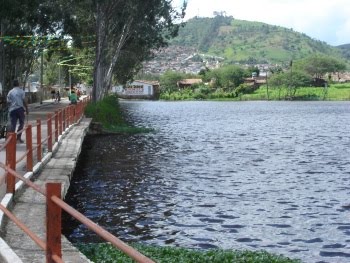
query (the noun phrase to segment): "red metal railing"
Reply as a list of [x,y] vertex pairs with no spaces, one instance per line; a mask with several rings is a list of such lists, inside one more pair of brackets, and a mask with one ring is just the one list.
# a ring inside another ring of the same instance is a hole
[[[97,234],[138,262],[145,263],[149,263],[154,262],[110,233],[99,226],[67,204],[61,198],[61,183],[46,183],[46,191],[42,190],[38,185],[16,172],[16,165],[26,158],[26,170],[29,172],[33,171],[34,157],[34,151],[36,155],[37,164],[42,161],[43,146],[46,145],[48,153],[53,151],[53,140],[57,142],[65,129],[74,123],[77,123],[83,116],[83,111],[89,100],[85,99],[76,105],[71,105],[55,112],[55,114],[48,114],[46,123],[47,127],[47,136],[43,139],[42,128],[42,123],[39,118],[34,125],[28,123],[23,130],[26,135],[26,152],[16,160],[16,133],[9,133],[5,142],[0,148],[0,151],[6,149],[6,163],[0,163],[0,167],[4,169],[6,173],[6,192],[14,195],[16,180],[20,180],[33,189],[46,197],[47,214],[46,215],[46,241],[42,240],[26,226],[12,213],[4,206],[0,204],[0,210],[34,241],[39,247],[45,251],[47,263],[53,262],[58,263],[63,262],[62,258],[61,239],[61,217],[62,209],[64,210]],[[32,131],[33,127],[36,127],[36,146],[33,148]]]

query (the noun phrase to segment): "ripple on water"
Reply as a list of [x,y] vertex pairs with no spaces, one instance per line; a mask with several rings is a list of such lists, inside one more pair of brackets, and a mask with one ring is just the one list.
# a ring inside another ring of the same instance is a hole
[[258,241],[262,241],[261,239],[257,239],[244,237],[245,238],[240,238],[234,239],[238,242],[245,243],[248,243]]
[[267,226],[270,226],[276,228],[290,228],[293,226],[286,224],[267,224]]
[[303,239],[293,239],[292,242],[296,242],[311,243],[321,243],[324,241],[320,238],[316,238],[307,240]]
[[201,223],[202,222],[211,223],[216,223],[221,224],[225,221],[221,219],[205,218],[200,218]]
[[[168,244],[174,246],[194,247],[202,249],[215,248],[244,248],[265,249],[272,252],[302,259],[306,262],[349,262],[350,227],[348,216],[350,169],[349,153],[350,137],[344,135],[350,121],[348,102],[190,102],[173,103],[137,101],[121,103],[129,122],[141,126],[156,128],[157,132],[148,134],[88,137],[84,142],[82,152],[66,200],[71,204],[126,241],[146,241],[155,244]],[[64,234],[73,242],[91,242],[97,238],[78,223],[67,220]],[[203,239],[203,233],[211,238]]]
[[344,244],[334,243],[336,244],[323,245],[322,248],[344,248],[347,246]]
[[350,253],[344,252],[336,252],[324,251],[320,251],[320,256],[325,257],[331,257],[350,258]]

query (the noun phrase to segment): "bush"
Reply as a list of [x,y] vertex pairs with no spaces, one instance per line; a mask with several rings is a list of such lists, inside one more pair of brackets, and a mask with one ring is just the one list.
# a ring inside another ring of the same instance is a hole
[[200,93],[195,93],[193,96],[194,99],[197,100],[204,100],[208,97],[204,94]]
[[250,94],[254,92],[257,88],[254,86],[252,85],[242,84],[238,86],[235,90],[236,93],[239,94]]
[[104,129],[109,132],[118,133],[136,133],[149,132],[154,130],[152,129],[141,127],[134,127],[129,125],[124,121],[118,100],[117,96],[112,95],[106,97],[102,100],[95,103],[90,102],[85,109],[85,116],[92,119],[95,122],[101,123]]
[[[148,246],[137,244],[131,245],[146,256],[159,263],[202,263],[206,262],[215,263],[229,263],[233,262],[240,263],[295,263],[300,262],[299,260],[291,259],[281,256],[268,253],[264,251],[254,251],[220,250],[219,249],[211,250],[200,250],[177,248],[167,246],[163,247],[153,246]],[[116,262],[130,263],[135,262],[123,253],[109,244],[102,243],[100,244],[81,244],[77,246],[89,259],[95,262],[113,263]]]
[[87,118],[92,118],[94,122],[98,122],[102,123],[103,127],[108,129],[109,128],[113,125],[124,125],[125,123],[122,117],[118,101],[118,99],[116,96],[112,95],[113,96],[108,96],[106,97],[102,100],[95,103],[90,102],[87,106],[85,110],[85,114]]

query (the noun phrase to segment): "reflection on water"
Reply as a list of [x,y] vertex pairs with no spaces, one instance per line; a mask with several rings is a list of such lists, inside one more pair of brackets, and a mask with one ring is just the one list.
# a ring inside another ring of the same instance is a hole
[[[155,128],[156,132],[151,134],[102,136],[88,136],[66,200],[91,219],[125,241],[142,241],[147,243],[197,248],[264,249],[270,252],[302,259],[306,262],[350,262],[350,140],[349,136],[350,106],[348,102],[137,102],[121,102],[130,123]],[[64,223],[67,237],[74,242],[100,242],[98,238],[79,224],[66,218]]]

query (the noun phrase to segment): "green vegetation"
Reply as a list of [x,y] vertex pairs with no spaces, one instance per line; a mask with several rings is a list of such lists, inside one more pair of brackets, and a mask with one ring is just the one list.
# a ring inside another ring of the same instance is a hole
[[339,60],[340,59],[335,59],[335,58],[322,55],[315,55],[308,57],[297,61],[297,62],[294,67],[301,71],[302,71],[316,78],[323,78],[327,73],[332,72],[341,72],[346,70],[346,64]]
[[[251,87],[243,85],[240,86],[236,91],[226,92],[221,89],[215,90],[205,87],[194,89],[186,89],[170,93],[166,92],[161,94],[160,99],[165,100],[239,100],[309,100],[318,101],[322,100],[335,101],[339,101],[350,100],[350,84],[332,84],[326,88],[324,87],[301,87],[292,91],[290,87],[284,86],[274,88],[263,85],[258,89],[251,91]],[[293,96],[291,97],[291,92],[293,92]]]
[[313,39],[306,35],[287,28],[263,23],[246,21],[218,15],[212,18],[206,18],[196,17],[187,21],[185,27],[180,28],[178,36],[171,40],[171,44],[192,47],[201,52],[217,56],[224,57],[227,64],[234,63],[245,63],[249,64],[268,63],[288,64],[290,60],[302,59],[312,55],[324,55],[345,60],[349,60],[349,46],[345,45],[338,47],[331,46],[324,42]]
[[[259,68],[251,66],[247,68],[236,65],[226,65],[219,68],[211,69],[205,68],[196,76],[192,76],[192,78],[201,79],[203,83],[199,83],[184,87],[178,85],[178,81],[186,77],[184,73],[169,71],[162,75],[160,79],[161,90],[160,99],[167,100],[213,100],[220,99],[243,100],[340,100],[350,100],[349,90],[339,85],[332,87],[331,77],[331,73],[336,72],[341,72],[346,70],[346,64],[332,57],[318,55],[314,55],[307,58],[294,61],[290,61],[288,67],[283,68],[279,67],[270,69],[269,77],[259,77]],[[253,72],[257,76],[253,78],[251,76]],[[263,83],[267,83],[265,88]]]
[[[288,87],[278,88],[269,88],[268,92],[269,94],[269,100],[280,100],[291,99],[295,100],[316,101],[324,100],[331,101],[339,101],[350,100],[350,84],[338,84],[336,85],[331,85],[327,88],[319,87],[302,87],[297,89],[295,94],[293,98],[289,98],[289,92]],[[242,95],[239,99],[244,100],[267,100],[267,86],[265,85],[251,94],[246,94]]]
[[103,128],[106,132],[117,133],[138,133],[149,132],[153,131],[153,129],[141,127],[135,127],[131,126],[123,119],[119,103],[117,97],[112,95],[113,96],[107,96],[102,100],[95,103],[90,102],[85,109],[85,117],[92,118],[94,122],[98,122],[102,124]]
[[[148,246],[137,244],[131,245],[146,256],[159,263],[232,263],[230,262],[241,263],[294,263],[301,262],[300,260],[292,259],[285,257],[271,254],[264,251],[258,251],[254,252],[250,251],[220,250],[210,250],[202,251],[189,249],[169,247]],[[102,243],[100,244],[81,244],[77,246],[89,259],[95,262],[113,263],[120,262],[126,263],[129,262],[135,262],[123,253],[109,244]]]
[[[163,0],[149,0],[145,1],[133,0],[104,1],[86,0],[82,1],[60,0],[55,1],[47,0],[14,0],[1,2],[0,15],[1,38],[0,45],[0,79],[5,95],[12,87],[12,78],[17,78],[23,83],[28,82],[31,75],[36,71],[45,72],[46,77],[40,79],[41,84],[50,85],[65,80],[69,85],[78,83],[89,82],[93,85],[92,98],[94,102],[101,100],[107,94],[112,82],[124,82],[130,80],[140,68],[142,62],[152,56],[153,51],[166,46],[168,39],[176,36],[185,13],[186,4],[185,0],[177,9],[173,7],[171,1]],[[60,81],[55,76],[59,70]]]
[[344,44],[346,45],[341,45],[337,47],[340,49],[340,50],[344,58],[349,59],[350,59],[350,44]]

